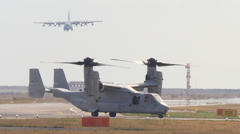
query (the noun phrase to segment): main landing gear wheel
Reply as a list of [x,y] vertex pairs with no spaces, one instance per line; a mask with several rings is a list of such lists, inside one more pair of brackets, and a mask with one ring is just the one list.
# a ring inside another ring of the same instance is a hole
[[91,115],[97,117],[98,116],[98,112],[96,111],[94,112],[92,112]]
[[159,118],[163,118],[163,115],[161,114],[158,115]]
[[116,117],[116,113],[114,112],[110,112],[109,115],[111,117]]

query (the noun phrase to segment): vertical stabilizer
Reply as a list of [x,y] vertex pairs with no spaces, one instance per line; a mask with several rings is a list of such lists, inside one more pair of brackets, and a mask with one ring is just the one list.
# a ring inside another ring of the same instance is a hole
[[29,83],[28,96],[34,98],[42,98],[45,92],[45,88],[42,81],[40,74],[38,69],[30,69],[29,72],[30,70],[29,74],[30,73]]
[[70,21],[70,11],[68,9],[68,21]]
[[56,88],[64,88],[69,90],[69,86],[66,79],[63,69],[54,69],[54,83],[53,87]]

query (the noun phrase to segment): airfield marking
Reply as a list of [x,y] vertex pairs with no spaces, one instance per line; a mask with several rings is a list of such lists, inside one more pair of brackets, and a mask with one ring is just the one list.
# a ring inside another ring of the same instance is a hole
[[63,114],[63,112],[61,111],[57,111],[58,114]]

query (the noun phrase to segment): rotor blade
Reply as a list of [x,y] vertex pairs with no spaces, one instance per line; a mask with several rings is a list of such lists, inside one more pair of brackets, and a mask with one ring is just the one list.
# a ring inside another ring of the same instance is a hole
[[110,59],[113,60],[117,61],[130,62],[140,64],[144,64],[144,62],[142,61],[130,61],[117,59]]
[[96,66],[110,66],[117,67],[126,68],[130,68],[128,67],[119,66],[107,64],[97,63],[97,62],[93,65]]
[[160,67],[163,66],[183,66],[185,65],[177,64],[171,64],[167,63],[157,62],[156,65]]
[[84,62],[79,61],[77,62],[40,62],[43,63],[54,63],[67,64],[71,64],[80,65],[84,65]]

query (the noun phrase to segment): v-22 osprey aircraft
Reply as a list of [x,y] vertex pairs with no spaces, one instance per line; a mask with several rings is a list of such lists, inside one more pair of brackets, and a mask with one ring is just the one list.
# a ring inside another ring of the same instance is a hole
[[[80,109],[84,111],[91,112],[92,116],[98,116],[99,112],[109,113],[109,117],[115,117],[117,113],[140,113],[157,114],[159,118],[163,118],[163,115],[166,114],[169,109],[169,107],[165,104],[161,98],[162,84],[162,73],[156,70],[156,66],[157,64],[155,60],[148,60],[148,62],[142,62],[148,66],[148,71],[144,83],[125,85],[119,85],[102,83],[100,80],[99,73],[93,70],[93,66],[114,66],[111,65],[94,62],[94,59],[88,57],[83,60],[85,61],[71,62],[57,62],[59,63],[79,65],[84,65],[84,77],[85,87],[84,91],[70,91],[63,69],[54,69],[54,83],[52,88],[45,89],[38,69],[30,69],[29,89],[28,96],[34,98],[42,98],[46,92],[48,93],[52,93],[54,97],[62,98],[68,101]],[[149,93],[142,93],[144,88],[148,88]]]

